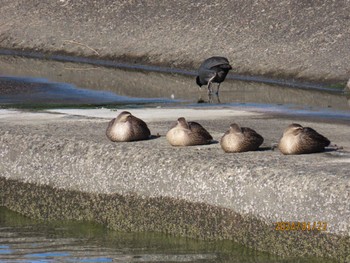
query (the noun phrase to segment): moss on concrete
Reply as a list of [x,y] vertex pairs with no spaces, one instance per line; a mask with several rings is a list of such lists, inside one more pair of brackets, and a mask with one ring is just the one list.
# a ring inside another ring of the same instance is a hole
[[163,197],[155,198],[145,198],[135,195],[118,195],[92,194],[75,191],[68,191],[51,187],[25,183],[15,180],[0,179],[1,197],[2,205],[29,217],[42,220],[76,220],[97,222],[115,230],[126,231],[151,231],[209,240],[231,240],[252,248],[285,256],[297,256],[304,257],[311,256],[332,258],[342,262],[347,262],[350,258],[349,253],[350,241],[349,237],[341,237],[316,231],[276,231],[274,225],[267,225],[251,216],[242,216],[229,210],[200,203],[195,203]]

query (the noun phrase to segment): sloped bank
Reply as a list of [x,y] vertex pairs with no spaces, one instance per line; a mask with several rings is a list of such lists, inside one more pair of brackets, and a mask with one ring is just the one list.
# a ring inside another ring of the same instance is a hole
[[[348,125],[331,123],[311,123],[305,120],[299,120],[302,124],[310,125],[340,145],[344,146],[344,151],[300,156],[284,156],[277,151],[268,150],[241,154],[224,154],[218,144],[197,147],[177,148],[170,147],[164,137],[147,141],[128,143],[112,143],[107,140],[104,133],[108,119],[97,119],[40,113],[24,115],[7,113],[1,120],[0,137],[1,146],[0,150],[1,162],[0,168],[1,204],[13,210],[31,217],[53,220],[58,219],[88,220],[98,222],[115,229],[126,231],[155,231],[205,239],[230,239],[250,247],[286,256],[315,256],[333,258],[344,262],[349,261],[350,241],[349,235],[350,221],[349,197],[350,191],[349,156]],[[264,115],[248,115],[232,110],[219,111],[216,118],[205,116],[208,120],[198,119],[218,140],[232,118],[258,130],[265,138],[265,147],[278,140],[281,132],[290,119],[270,118]],[[276,221],[293,222],[327,222],[327,231],[276,231]],[[149,123],[152,132],[164,135],[171,122],[154,120]],[[161,109],[146,111],[146,122],[155,117]],[[168,110],[169,119],[173,119],[176,114]],[[145,110],[135,110],[133,114],[138,115]],[[206,115],[201,112],[198,116]]]
[[350,50],[348,46],[350,39],[350,7],[347,0],[315,2],[309,1],[264,1],[226,0],[215,3],[211,1],[176,1],[168,0],[160,2],[150,1],[85,1],[81,0],[73,1],[68,0],[41,2],[33,0],[24,1],[16,0],[2,0],[0,12],[0,48],[40,51],[47,53],[67,53],[85,57],[97,57],[178,67],[196,68],[202,60],[213,55],[223,55],[229,58],[237,73],[314,80],[324,82],[340,81],[344,83],[349,78],[350,68],[348,61]]

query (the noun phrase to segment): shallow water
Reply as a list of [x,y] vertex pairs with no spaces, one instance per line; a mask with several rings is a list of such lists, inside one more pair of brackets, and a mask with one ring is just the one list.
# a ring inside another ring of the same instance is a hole
[[[286,82],[263,79],[265,83],[250,81],[240,81],[246,77],[232,75],[221,85],[219,98],[215,95],[208,97],[205,86],[200,91],[194,80],[194,72],[167,68],[139,66],[110,62],[105,65],[103,61],[74,59],[57,57],[52,59],[67,61],[65,62],[0,55],[0,107],[42,108],[107,107],[113,108],[124,107],[227,107],[266,112],[336,119],[350,120],[350,100],[349,93],[344,91],[339,85],[337,88],[309,83]],[[248,80],[261,80],[257,77],[250,77]]]
[[213,242],[207,242],[175,237],[152,233],[123,233],[112,231],[94,224],[77,222],[58,222],[50,223],[37,221],[29,219],[0,206],[0,262],[23,262],[27,263],[38,262],[253,262],[257,263],[264,262],[326,262],[312,259],[281,258],[251,250],[227,241]]
[[[67,83],[53,82],[46,79],[27,77],[9,77],[0,77],[0,84],[3,88],[3,91],[0,97],[0,104],[4,107],[33,108],[44,108],[67,107],[73,108],[76,107],[93,107],[100,106],[123,107],[140,106],[152,104],[156,105],[175,102],[174,100],[162,98],[143,98],[124,96],[119,95],[109,91],[97,91],[89,89],[80,88],[74,85]],[[10,91],[15,89],[15,92]]]

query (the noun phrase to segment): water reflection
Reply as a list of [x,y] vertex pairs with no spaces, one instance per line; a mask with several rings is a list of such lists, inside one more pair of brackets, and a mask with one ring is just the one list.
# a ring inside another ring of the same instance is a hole
[[[4,208],[0,208],[0,262],[79,262],[253,262],[257,263],[264,262],[295,262],[295,258],[289,259],[258,252],[243,247],[228,241],[208,242],[173,237],[152,233],[125,233],[115,232],[90,223],[64,223],[60,222],[50,223],[36,221],[23,217]],[[327,262],[314,259],[297,259],[298,262]]]
[[209,260],[216,259],[216,253],[197,253],[190,243],[189,249],[182,247],[186,240],[177,239],[171,240],[171,238],[154,235],[117,233],[107,230],[102,227],[87,223],[82,224],[74,223],[57,223],[48,224],[25,218],[14,213],[4,208],[0,208],[0,262],[195,262],[198,260]]
[[139,98],[135,97],[121,96],[109,91],[97,90],[99,91],[94,90],[79,88],[74,85],[66,83],[53,82],[46,79],[33,78],[27,77],[0,77],[0,105],[6,106],[29,107],[66,107],[105,105],[121,105],[119,106],[131,105],[162,104],[176,102],[176,100],[159,98]]

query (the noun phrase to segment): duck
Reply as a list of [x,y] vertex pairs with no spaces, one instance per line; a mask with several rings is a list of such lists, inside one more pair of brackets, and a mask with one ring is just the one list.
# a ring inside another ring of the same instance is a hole
[[241,127],[236,123],[231,123],[229,130],[227,130],[221,138],[220,143],[222,149],[227,153],[237,153],[241,152],[254,151],[258,149],[263,142],[264,138],[254,130],[250,128],[246,127]]
[[209,133],[203,126],[196,122],[187,122],[184,117],[179,117],[174,127],[169,130],[166,135],[167,141],[173,146],[188,146],[201,145],[208,144],[212,142],[213,138]]
[[303,127],[302,125],[295,123],[291,124],[284,130],[283,135],[278,144],[278,147],[281,152],[286,155],[301,154],[305,154],[316,153],[324,151],[326,147],[330,145],[330,141],[325,137],[313,129],[309,127]]
[[110,121],[106,130],[106,135],[111,141],[116,142],[126,142],[144,140],[149,139],[151,134],[149,129],[146,123],[142,120],[134,116],[128,111],[123,111],[115,118]]
[[211,87],[212,83],[218,83],[216,94],[218,96],[219,92],[220,85],[225,79],[228,73],[232,68],[227,58],[219,56],[213,56],[203,61],[198,70],[198,75],[196,78],[196,82],[197,84],[201,89],[202,85],[207,85],[209,95],[213,93]]

